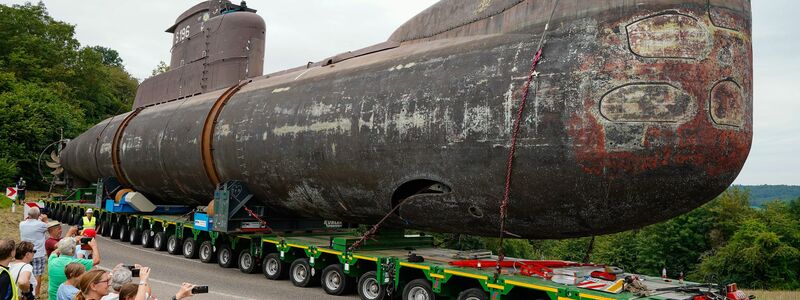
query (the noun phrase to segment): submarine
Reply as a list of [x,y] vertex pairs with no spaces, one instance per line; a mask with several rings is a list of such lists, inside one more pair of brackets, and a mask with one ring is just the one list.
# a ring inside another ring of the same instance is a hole
[[250,7],[217,0],[199,3],[181,14],[166,31],[173,35],[170,70],[142,81],[130,112],[108,118],[70,141],[59,155],[65,171],[75,179],[87,182],[110,177],[158,204],[208,205],[218,184],[232,180],[242,181],[266,210],[285,216],[373,224],[389,215],[386,226],[497,237],[514,122],[535,53],[542,44],[542,57],[531,80],[516,142],[505,228],[517,238],[554,239],[606,234],[638,228],[673,218],[708,202],[727,188],[739,173],[751,148],[753,80],[750,1],[744,0],[647,0],[641,1],[601,0],[441,0],[404,23],[384,42],[271,74],[263,74],[266,33],[265,21]]

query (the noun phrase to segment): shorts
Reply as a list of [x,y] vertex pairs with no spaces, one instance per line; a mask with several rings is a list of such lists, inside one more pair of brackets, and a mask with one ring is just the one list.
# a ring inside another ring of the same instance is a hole
[[35,257],[31,262],[32,267],[33,265],[33,275],[35,276],[39,276],[43,275],[45,269],[46,261],[46,257]]

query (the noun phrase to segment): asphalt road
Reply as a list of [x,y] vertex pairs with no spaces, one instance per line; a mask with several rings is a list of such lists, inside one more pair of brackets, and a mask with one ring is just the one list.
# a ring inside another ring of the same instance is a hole
[[245,274],[234,268],[222,268],[215,263],[207,264],[197,260],[187,259],[179,255],[171,255],[166,252],[155,251],[151,248],[144,248],[139,245],[133,245],[104,237],[98,236],[98,242],[101,253],[101,268],[110,269],[119,263],[128,264],[138,263],[152,268],[150,281],[153,293],[158,299],[167,300],[178,291],[178,287],[183,282],[209,286],[209,294],[197,295],[191,298],[199,300],[206,299],[337,299],[346,300],[359,299],[358,295],[338,296],[327,295],[320,287],[301,288],[296,287],[288,280],[276,281],[268,280],[260,272],[255,274]]

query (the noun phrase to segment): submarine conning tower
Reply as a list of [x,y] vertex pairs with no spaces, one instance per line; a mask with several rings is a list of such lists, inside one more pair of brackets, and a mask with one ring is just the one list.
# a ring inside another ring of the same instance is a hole
[[236,5],[226,0],[210,0],[198,4],[183,12],[166,31],[173,34],[169,71],[156,75],[145,80],[139,85],[134,102],[133,108],[148,106],[194,96],[211,91],[229,87],[244,79],[262,76],[263,70],[265,35],[265,21],[244,3]]

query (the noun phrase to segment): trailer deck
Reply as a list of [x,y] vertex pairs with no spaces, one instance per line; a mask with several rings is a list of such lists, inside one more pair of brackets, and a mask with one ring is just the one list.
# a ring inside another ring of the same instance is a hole
[[[207,263],[217,262],[221,267],[237,267],[244,273],[263,272],[268,279],[283,279],[287,277],[297,286],[309,286],[319,279],[328,294],[342,294],[356,288],[363,299],[388,299],[387,294],[431,293],[440,298],[467,299],[550,299],[554,300],[579,299],[607,300],[614,299],[693,299],[697,292],[682,291],[692,287],[693,283],[626,273],[617,274],[618,279],[604,291],[579,287],[575,284],[562,284],[547,278],[523,275],[516,266],[503,268],[500,276],[494,278],[494,267],[459,267],[450,264],[463,259],[461,251],[434,247],[431,237],[391,232],[367,241],[357,250],[348,251],[348,247],[361,236],[354,229],[330,229],[276,233],[243,232],[239,233],[226,233],[198,229],[189,215],[153,215],[110,212],[93,204],[70,201],[47,201],[53,217],[74,225],[87,208],[92,208],[98,220],[98,234],[190,258],[198,258]],[[636,276],[653,292],[650,296],[640,297],[624,289],[623,277]],[[584,273],[598,268],[585,267],[584,270],[563,268],[570,272]],[[465,292],[477,293],[487,298],[465,298]],[[332,271],[336,280],[320,279],[321,273],[330,276]],[[480,258],[488,261],[497,259],[496,255]],[[526,261],[508,257],[507,261]]]

